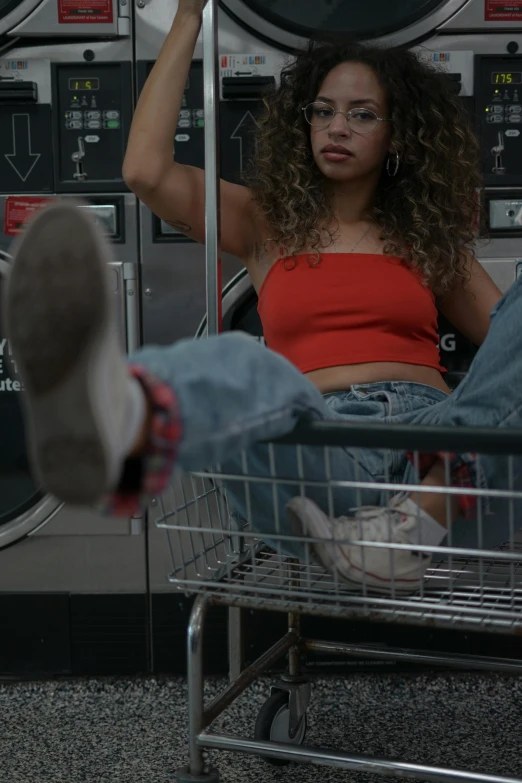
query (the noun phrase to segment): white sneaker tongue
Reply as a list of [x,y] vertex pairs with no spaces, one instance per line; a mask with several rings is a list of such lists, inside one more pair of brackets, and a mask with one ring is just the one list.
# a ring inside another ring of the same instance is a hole
[[410,498],[408,498],[400,503],[399,507],[395,507],[395,510],[406,513],[412,521],[411,528],[409,525],[408,536],[412,543],[427,546],[438,546],[446,536],[448,532],[446,528],[440,525],[437,521],[421,508]]

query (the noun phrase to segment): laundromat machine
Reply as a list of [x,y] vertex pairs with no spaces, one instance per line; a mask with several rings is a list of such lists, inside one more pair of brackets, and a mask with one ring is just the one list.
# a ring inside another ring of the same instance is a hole
[[[205,249],[178,233],[135,200],[121,180],[121,164],[132,111],[133,89],[138,95],[156,59],[177,8],[177,0],[132,0],[86,0],[0,0],[0,201],[4,217],[0,241],[0,275],[8,262],[9,246],[26,218],[45,198],[83,196],[106,227],[114,247],[114,294],[120,306],[122,339],[130,351],[141,333],[142,342],[164,344],[205,331]],[[411,47],[449,74],[475,121],[483,152],[485,233],[490,240],[477,243],[477,256],[503,291],[522,273],[522,0],[314,0],[219,0],[220,138],[222,178],[239,181],[249,158],[256,116],[264,90],[278,80],[281,69],[292,52],[310,39],[350,37]],[[165,577],[170,565],[161,532],[153,527],[158,505],[149,508],[148,540],[143,534],[143,520],[108,520],[56,504],[52,498],[42,497],[29,476],[17,400],[16,369],[11,367],[8,348],[0,335],[1,474],[10,478],[0,489],[0,601],[8,593],[67,592],[86,595],[126,593],[145,598],[170,590]],[[204,134],[202,42],[198,41],[175,134],[176,158],[181,163],[204,166]],[[255,295],[238,259],[223,254],[224,328],[245,330],[261,338]],[[474,347],[441,321],[441,350],[453,383],[457,384],[472,362]],[[166,659],[172,652],[172,638],[159,625],[152,609],[150,626],[152,641],[148,664],[155,668],[163,644]],[[103,610],[107,628],[117,625],[115,610]],[[128,628],[139,625],[137,604]],[[99,618],[89,615],[93,628]]]
[[[34,211],[53,199],[81,198],[103,227],[114,246],[111,279],[118,310],[122,345],[130,352],[140,343],[137,202],[122,180],[122,163],[133,110],[133,63],[132,8],[129,0],[0,0],[0,286],[9,265],[11,244]],[[71,640],[75,632],[85,635],[85,625],[105,624],[105,646],[119,623],[105,607],[96,611],[82,603],[83,628],[79,628],[69,597],[128,593],[139,597],[144,605],[147,587],[144,526],[143,519],[107,519],[89,511],[61,505],[55,498],[43,494],[30,475],[25,446],[19,400],[21,387],[5,336],[0,333],[0,612],[1,622],[0,671],[10,670],[15,652],[30,668],[40,653],[30,654],[12,646],[20,634],[9,629],[25,627],[26,648],[34,644],[52,669],[71,670]],[[51,627],[61,629],[59,640]]]

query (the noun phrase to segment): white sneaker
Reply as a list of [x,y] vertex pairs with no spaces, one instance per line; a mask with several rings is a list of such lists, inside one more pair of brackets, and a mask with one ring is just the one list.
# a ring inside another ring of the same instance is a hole
[[390,594],[394,586],[397,592],[412,593],[419,589],[432,558],[404,549],[377,548],[350,542],[355,541],[391,543],[413,545],[414,541],[419,541],[418,515],[413,513],[407,500],[399,495],[386,507],[363,507],[356,510],[353,517],[342,516],[333,520],[312,501],[305,497],[294,497],[287,505],[287,513],[294,535],[324,539],[324,543],[311,543],[310,547],[329,574],[336,572],[342,580],[356,586],[365,585],[375,592]]
[[7,333],[13,356],[24,390],[21,396],[25,417],[28,448],[34,470],[44,489],[63,501],[79,504],[93,504],[117,485],[123,467],[122,438],[128,408],[130,379],[120,341],[110,290],[107,247],[87,211],[70,202],[53,204],[37,215],[17,244],[14,263],[7,282],[4,306]]

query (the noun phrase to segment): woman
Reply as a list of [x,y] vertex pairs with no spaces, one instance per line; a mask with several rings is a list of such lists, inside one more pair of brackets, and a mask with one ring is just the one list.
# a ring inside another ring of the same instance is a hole
[[[254,444],[289,432],[300,418],[428,424],[512,426],[520,424],[520,384],[512,358],[522,354],[521,306],[517,283],[504,298],[470,252],[478,175],[478,148],[460,104],[445,76],[420,63],[412,53],[352,46],[316,46],[303,53],[283,73],[281,87],[267,98],[248,187],[221,182],[223,250],[243,259],[259,297],[259,310],[270,351],[237,333],[140,351],[127,366],[119,350],[104,269],[108,251],[82,211],[58,205],[39,215],[19,245],[6,301],[11,345],[26,387],[25,402],[36,468],[44,486],[65,501],[91,503],[115,489],[112,513],[127,513],[165,487],[174,464],[191,471],[220,462],[227,471],[242,465],[237,453],[248,446],[248,473],[271,475],[266,446]],[[449,501],[452,522],[466,506],[435,491],[391,497],[375,489],[340,491],[329,506],[326,492],[311,485],[306,497],[292,498],[292,486],[280,486],[274,519],[271,489],[260,483],[247,500],[237,486],[228,488],[236,511],[264,535],[305,533],[324,542],[310,545],[316,558],[346,581],[382,590],[417,590],[430,561],[415,545],[438,546],[447,534]],[[204,172],[172,161],[172,143],[205,0],[180,0],[175,20],[139,100],[132,125],[124,167],[125,182],[153,212],[196,241],[205,241]],[[336,450],[328,476],[348,481],[413,482],[417,474],[407,455]],[[450,396],[438,356],[437,308],[478,345],[484,343],[465,381]],[[499,460],[483,459],[480,476],[471,455],[454,456],[450,465],[454,484],[501,486],[507,475]],[[283,477],[325,478],[324,456],[313,448],[303,449],[303,466],[296,465],[295,449],[276,448],[276,472]],[[444,463],[435,456],[423,468],[424,487],[445,485]],[[353,539],[406,545],[394,550],[350,544]],[[286,540],[284,551],[302,557],[304,549],[298,541]],[[370,506],[338,519],[331,518],[361,505]]]

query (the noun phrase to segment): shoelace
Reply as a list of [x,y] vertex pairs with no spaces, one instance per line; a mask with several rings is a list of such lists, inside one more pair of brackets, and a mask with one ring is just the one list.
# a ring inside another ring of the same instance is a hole
[[[367,541],[382,541],[383,537],[382,532],[382,525],[377,525],[377,518],[375,514],[371,516],[361,517],[359,521],[364,522],[364,530],[360,529],[357,518],[340,518],[334,528],[334,537],[338,542]],[[393,521],[388,530],[392,535],[395,530]],[[345,522],[348,522],[353,531],[346,530]]]
[[381,517],[385,514],[389,514],[393,521],[401,522],[400,517],[406,513],[395,508],[399,505],[408,497],[407,493],[403,492],[396,495],[392,498],[387,506],[380,507],[371,505],[350,509],[356,519],[370,519],[374,517]]
[[[385,537],[394,540],[398,543],[409,543],[408,529],[410,526],[404,524],[405,520],[411,521],[411,527],[415,526],[415,521],[407,514],[390,506],[386,507],[363,506],[355,510],[355,515],[350,520],[356,532],[357,540],[374,541],[383,541],[383,521],[386,520]],[[364,531],[359,529],[358,522],[364,523]],[[342,528],[342,522],[336,529]]]

